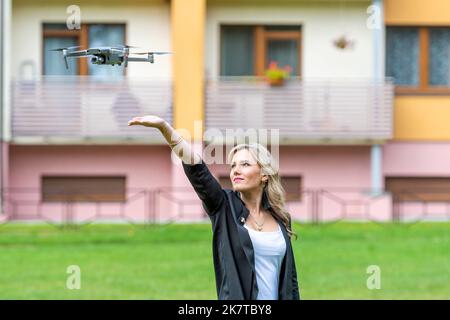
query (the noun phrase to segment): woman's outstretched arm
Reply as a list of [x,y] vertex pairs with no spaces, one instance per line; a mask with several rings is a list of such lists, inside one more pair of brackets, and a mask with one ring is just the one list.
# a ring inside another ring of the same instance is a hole
[[200,155],[194,152],[189,143],[183,139],[169,123],[157,116],[149,115],[141,117],[135,117],[128,122],[128,125],[141,125],[156,128],[160,131],[174,152],[183,162],[183,169],[191,184],[194,188],[198,196],[202,202],[205,210],[209,216],[213,216],[217,211],[224,199],[224,195],[221,186],[215,178],[210,172]]
[[198,164],[202,162],[201,156],[196,153],[192,150],[191,145],[181,137],[175,129],[167,122],[163,119],[157,116],[151,115],[146,115],[148,116],[135,117],[128,122],[128,126],[135,125],[141,125],[158,129],[162,134],[171,148],[174,152],[184,163],[189,164]]

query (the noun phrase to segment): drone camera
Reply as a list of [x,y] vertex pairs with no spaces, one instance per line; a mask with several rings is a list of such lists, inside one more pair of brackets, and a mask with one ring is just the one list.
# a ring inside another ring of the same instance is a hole
[[91,62],[94,64],[101,64],[105,61],[103,57],[97,56],[95,56],[91,58]]

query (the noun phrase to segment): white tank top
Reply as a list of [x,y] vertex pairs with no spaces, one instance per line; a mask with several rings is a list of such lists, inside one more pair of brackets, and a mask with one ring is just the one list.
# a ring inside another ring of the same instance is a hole
[[281,266],[286,250],[286,243],[281,230],[281,228],[278,224],[278,231],[270,232],[262,232],[256,231],[244,224],[244,227],[248,230],[254,249],[255,267],[258,289],[258,293],[257,300],[278,300],[278,295],[279,277]]

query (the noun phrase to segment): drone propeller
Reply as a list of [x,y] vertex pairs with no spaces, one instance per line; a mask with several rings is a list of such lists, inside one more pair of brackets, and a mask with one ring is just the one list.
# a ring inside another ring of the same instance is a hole
[[59,51],[70,50],[78,48],[80,48],[80,46],[74,46],[70,47],[65,47],[61,48],[51,49],[48,51]]
[[123,49],[136,48],[140,48],[138,47],[126,45],[120,45],[118,46],[114,46],[110,48],[117,49]]
[[62,51],[65,64],[67,70],[69,67],[67,59],[67,54],[69,50],[74,50],[72,49],[80,48],[80,46],[71,46],[73,47],[68,47],[52,49],[49,51]]
[[171,52],[138,52],[136,53],[132,53],[135,54],[140,55],[153,54],[158,55],[167,54],[171,54]]

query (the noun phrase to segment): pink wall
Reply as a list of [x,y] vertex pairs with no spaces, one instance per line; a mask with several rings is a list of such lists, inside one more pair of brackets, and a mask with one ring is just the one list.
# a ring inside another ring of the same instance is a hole
[[152,188],[165,185],[170,186],[171,182],[171,166],[169,148],[164,146],[11,146],[10,155],[10,187],[40,187],[40,177],[45,174],[60,175],[119,175],[124,174],[127,178],[127,188]]
[[[1,153],[2,158],[1,160],[2,164],[2,168],[0,168],[0,170],[2,170],[3,179],[2,183],[3,183],[2,187],[5,191],[9,186],[9,173],[10,175],[9,166],[9,144],[5,142],[0,142],[0,148],[2,148]],[[7,204],[4,200],[0,207],[0,222],[1,222],[7,219]]]
[[385,176],[435,176],[450,177],[450,143],[441,142],[390,142],[383,146],[383,171]]
[[[163,187],[177,187],[188,191],[163,193],[158,196],[159,209],[156,213],[158,220],[173,219],[197,219],[203,215],[199,200],[194,193],[181,167],[172,162],[169,148],[164,146],[25,146],[9,145],[9,186],[35,188],[35,194],[21,199],[39,201],[40,195],[40,177],[45,174],[60,175],[125,175],[127,179],[127,188],[136,188],[153,189]],[[321,218],[333,220],[344,216],[349,219],[368,218],[375,220],[389,219],[392,210],[390,195],[384,195],[376,197],[366,191],[370,188],[370,146],[281,146],[280,151],[280,175],[302,175],[303,189],[327,189],[321,195]],[[423,143],[391,142],[383,146],[383,175],[388,176],[450,176],[450,144],[442,143]],[[302,220],[311,220],[315,204],[314,194],[305,192],[301,202],[288,202],[288,209],[295,218]],[[68,209],[56,204],[46,204],[41,210],[52,219],[56,217],[58,212],[73,210],[87,219],[96,211],[95,206],[88,204],[75,204]],[[143,208],[154,200],[137,195],[125,208],[126,216],[135,219],[145,219]],[[209,167],[215,176],[229,175],[229,164],[210,164]],[[17,211],[26,214],[37,215],[36,206],[22,201]],[[101,212],[107,214],[120,215],[120,208],[116,205],[102,204]]]
[[[389,142],[383,148],[383,171],[385,177],[450,177],[450,142]],[[403,202],[401,208],[402,220],[408,220],[412,221],[421,220],[425,218],[432,219],[450,219],[450,212],[448,203],[442,202],[423,202],[418,201],[414,202]]]
[[[25,215],[34,216],[39,213],[35,203],[40,200],[40,181],[42,175],[122,175],[126,176],[127,189],[143,188],[148,189],[171,186],[171,172],[170,149],[166,146],[30,146],[23,146],[11,145],[10,150],[10,188],[32,188],[31,192],[9,194],[11,199],[17,200],[16,211]],[[50,219],[58,219],[57,213],[70,210],[75,211],[76,215],[87,219],[99,211],[94,204],[75,204],[68,208],[62,208],[60,204],[45,203],[41,208],[42,212]],[[123,209],[127,217],[139,219],[145,218],[145,208],[149,200],[143,193],[132,192],[127,195],[133,199]],[[116,216],[121,214],[121,209],[118,204],[101,204],[100,214]]]

